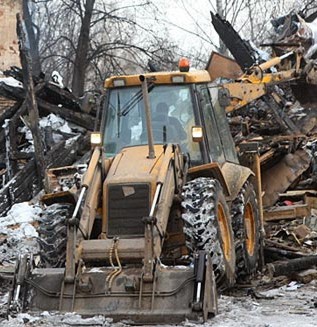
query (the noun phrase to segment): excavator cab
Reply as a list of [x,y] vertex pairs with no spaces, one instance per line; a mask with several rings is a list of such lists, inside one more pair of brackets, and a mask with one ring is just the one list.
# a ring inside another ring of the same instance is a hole
[[[157,85],[153,84],[149,86],[149,94],[152,126],[154,139],[154,144],[166,144],[171,143],[180,144],[181,148],[183,152],[191,152],[191,157],[197,162],[202,161],[199,145],[194,142],[191,137],[191,125],[195,125],[193,100],[191,94],[191,88],[187,85]],[[111,157],[118,152],[124,147],[129,147],[145,145],[148,143],[148,136],[144,106],[141,85],[137,86],[114,88],[109,89],[108,97],[108,101],[105,105],[105,120],[102,131],[104,134],[104,145],[106,157]]]
[[[207,72],[202,77],[203,83],[197,84],[191,80],[196,73],[185,73],[181,76],[174,77],[175,83],[161,84],[159,80],[148,83],[148,88],[154,144],[166,144],[170,143],[179,144],[182,152],[188,155],[192,166],[210,162],[223,162],[227,161],[238,163],[236,152],[227,121],[224,109],[220,105],[218,99],[218,88],[210,83],[210,78]],[[124,147],[146,145],[148,141],[145,113],[141,85],[132,85],[109,88],[105,105],[105,118],[102,129],[103,137],[103,143],[106,157],[112,157]],[[203,131],[203,137],[200,142],[194,141],[191,129],[195,126],[201,126]],[[108,82],[108,86],[112,83],[116,85],[125,79],[117,79]],[[150,75],[148,79],[150,80],[155,77]],[[186,77],[190,82],[185,82]]]

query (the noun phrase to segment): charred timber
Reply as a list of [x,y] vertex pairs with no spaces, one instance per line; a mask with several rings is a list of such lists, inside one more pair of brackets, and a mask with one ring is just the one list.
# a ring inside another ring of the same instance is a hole
[[284,250],[285,249],[280,249],[278,248],[265,246],[264,249],[265,262],[267,263],[270,262],[280,260],[290,259],[301,258],[305,256],[302,253]]
[[19,101],[12,106],[4,110],[0,113],[0,125],[1,127],[6,119],[11,119],[15,114],[21,105],[21,103],[23,102]]
[[[53,83],[49,83],[49,82],[33,75],[33,81],[35,86],[43,82],[44,86],[38,93],[37,91],[37,96],[50,103],[57,105],[61,103],[66,107],[74,111],[80,112],[81,108],[77,97],[67,89],[61,88]],[[12,77],[21,82],[23,82],[22,70],[14,65],[10,70],[4,71],[4,75]]]
[[242,39],[238,33],[227,20],[221,18],[218,14],[214,14],[211,12],[212,23],[214,27],[220,38],[226,46],[230,51],[236,61],[243,70],[247,69],[253,65],[256,61],[254,56],[254,52],[251,47],[247,42]]
[[[45,112],[53,113],[59,115],[63,118],[77,125],[85,128],[89,130],[93,130],[94,126],[95,118],[92,116],[86,113],[74,111],[66,107],[53,104],[49,103],[37,96],[37,102],[41,113],[47,113]],[[24,101],[25,97],[25,93],[23,89],[17,87],[13,87],[2,82],[0,82],[0,95],[5,97],[9,99],[16,100]]]
[[95,118],[88,114],[80,112],[75,112],[67,108],[57,106],[49,103],[43,100],[38,98],[38,104],[42,112],[43,111],[47,111],[58,115],[65,119],[74,123],[89,130],[94,130]]
[[[0,190],[0,211],[3,215],[9,210],[14,203],[16,203],[30,200],[33,197],[40,191],[39,183],[36,171],[35,159],[33,158]],[[69,146],[66,145],[66,141],[61,142],[51,149],[45,157],[48,167],[54,167],[71,165],[77,159],[78,153],[81,149],[82,146],[88,142],[88,138],[85,136],[81,136]]]
[[311,255],[300,258],[297,258],[286,261],[287,260],[273,263],[271,263],[267,265],[269,273],[273,276],[289,276],[296,272],[305,270],[317,265],[317,255]]

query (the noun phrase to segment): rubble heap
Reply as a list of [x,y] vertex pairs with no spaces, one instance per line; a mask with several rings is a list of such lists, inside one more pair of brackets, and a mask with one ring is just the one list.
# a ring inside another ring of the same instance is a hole
[[[317,204],[316,200],[317,176],[316,155],[317,145],[317,100],[315,95],[317,88],[314,82],[312,74],[308,73],[306,79],[293,81],[279,86],[275,85],[273,91],[279,95],[281,100],[278,104],[265,96],[246,107],[228,114],[231,129],[237,148],[244,143],[257,143],[261,165],[265,230],[265,244],[264,249],[265,261],[272,276],[284,275],[291,276],[296,272],[317,266],[317,261],[315,255],[317,248]],[[308,71],[313,71],[312,67],[316,67],[317,35],[317,25],[316,12],[308,17],[292,14],[272,21],[276,35],[264,45],[270,45],[273,49],[272,56],[280,56],[288,52],[301,50]],[[259,52],[250,46],[248,42],[238,38],[240,43],[245,45],[243,53],[236,53],[238,63],[243,69],[243,64],[247,59],[255,65],[261,62],[262,58],[254,55]],[[223,29],[222,21],[216,23]],[[233,30],[229,29],[231,33],[237,33]]]
[[[0,210],[3,216],[14,203],[30,200],[41,189],[37,172],[36,173],[34,154],[35,150],[32,134],[30,130],[30,123],[26,114],[27,109],[24,102],[26,93],[22,87],[22,76],[21,69],[14,67],[10,70],[3,73],[7,76],[0,79],[0,94],[4,100],[8,98],[10,105],[2,108],[0,115],[0,123],[3,128],[0,133],[0,164],[1,168],[0,175]],[[70,165],[86,152],[89,148],[87,132],[94,129],[94,111],[83,112],[79,100],[74,97],[71,92],[60,88],[53,83],[40,79],[34,78],[34,83],[36,90],[36,95],[40,116],[39,124],[44,150],[44,159],[48,168]]]

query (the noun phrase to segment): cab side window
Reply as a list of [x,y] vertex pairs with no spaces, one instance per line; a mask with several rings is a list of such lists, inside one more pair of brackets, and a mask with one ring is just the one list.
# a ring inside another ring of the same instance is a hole
[[221,162],[225,162],[225,157],[223,151],[222,143],[220,137],[220,132],[219,132],[214,113],[212,106],[209,92],[206,86],[200,86],[200,97],[201,107],[203,112],[203,116],[202,118],[204,121],[206,137],[207,137],[207,142],[211,158],[212,161]]
[[219,133],[223,147],[224,152],[226,160],[235,163],[239,163],[235,146],[231,133],[230,129],[224,108],[220,106],[218,99],[218,88],[210,87],[209,90],[212,101],[212,104],[214,112],[216,123],[218,127]]

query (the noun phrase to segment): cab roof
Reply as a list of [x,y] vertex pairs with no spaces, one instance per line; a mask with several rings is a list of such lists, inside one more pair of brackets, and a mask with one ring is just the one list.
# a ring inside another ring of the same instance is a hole
[[[204,70],[193,70],[195,71],[185,72],[176,71],[168,72],[154,72],[150,73],[142,74],[145,78],[149,78],[155,84],[174,84],[179,83],[183,84],[192,83],[197,83],[212,82],[208,71]],[[104,84],[105,88],[110,88],[117,87],[120,85],[114,85],[114,81],[122,81],[120,86],[125,87],[128,86],[136,86],[141,85],[140,77],[141,73],[136,75],[131,75],[113,76],[107,79]],[[179,80],[183,79],[183,81]]]

